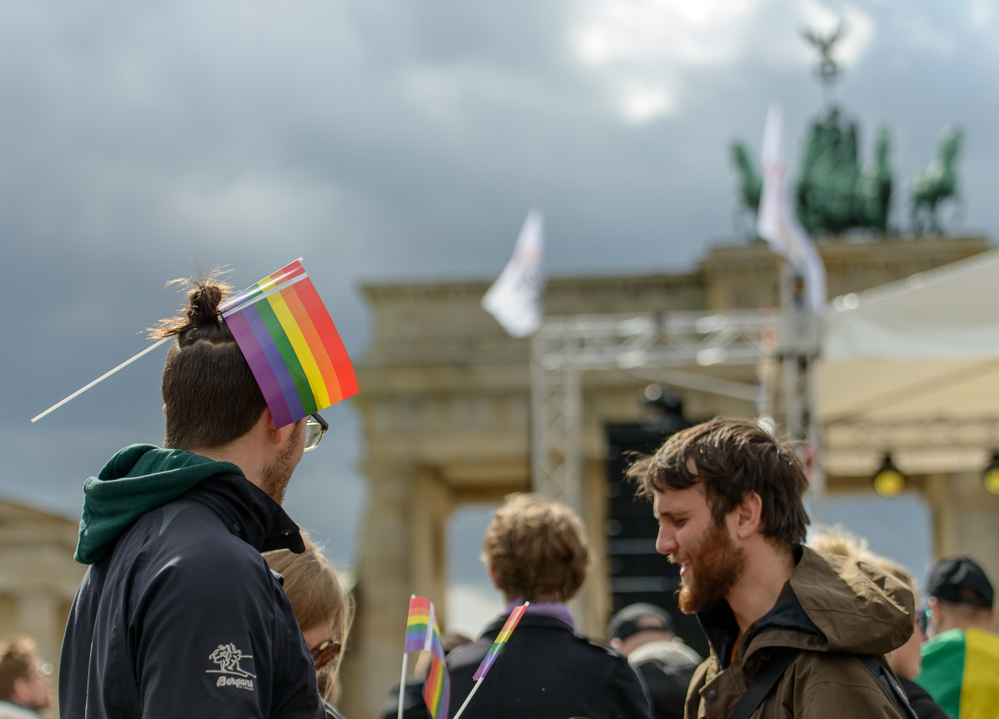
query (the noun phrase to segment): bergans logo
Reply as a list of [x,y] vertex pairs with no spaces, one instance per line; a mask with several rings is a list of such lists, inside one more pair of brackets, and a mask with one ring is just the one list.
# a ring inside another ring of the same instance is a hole
[[209,657],[210,661],[218,665],[218,669],[208,669],[205,673],[221,674],[216,683],[216,687],[234,687],[246,690],[253,691],[255,675],[246,670],[240,666],[240,661],[253,658],[252,656],[243,654],[234,644],[230,643],[225,645],[219,645]]

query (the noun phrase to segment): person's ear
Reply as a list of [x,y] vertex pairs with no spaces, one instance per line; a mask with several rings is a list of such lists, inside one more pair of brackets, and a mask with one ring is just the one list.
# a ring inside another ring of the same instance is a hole
[[499,591],[503,591],[502,587],[499,586],[497,581],[495,568],[491,565],[487,564],[485,567],[491,583],[493,587]]
[[935,597],[928,597],[927,603],[931,612],[931,622],[934,627],[939,626],[942,622],[942,609]]
[[284,439],[288,431],[293,428],[294,424],[279,428],[275,424],[273,416],[268,408],[265,408],[257,424],[262,424],[267,438],[270,444],[280,445]]
[[162,411],[165,418],[167,415],[167,405],[164,403],[162,407]]
[[30,698],[28,687],[28,680],[23,677],[19,677],[13,681],[12,686],[11,697],[17,701],[24,702]]
[[745,495],[742,501],[733,511],[734,516],[733,529],[736,537],[740,539],[746,539],[760,528],[762,521],[762,501],[758,493],[753,492]]

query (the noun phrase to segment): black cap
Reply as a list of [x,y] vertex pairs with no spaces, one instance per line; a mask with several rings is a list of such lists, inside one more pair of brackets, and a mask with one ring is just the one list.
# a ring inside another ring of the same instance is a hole
[[676,629],[672,618],[663,608],[647,603],[636,603],[627,606],[618,611],[612,618],[608,627],[608,634],[611,639],[625,640],[630,636],[641,631],[664,631],[676,634]]
[[951,557],[939,561],[931,570],[928,585],[929,595],[946,601],[990,608],[994,605],[994,593],[992,585],[982,568],[968,557]]

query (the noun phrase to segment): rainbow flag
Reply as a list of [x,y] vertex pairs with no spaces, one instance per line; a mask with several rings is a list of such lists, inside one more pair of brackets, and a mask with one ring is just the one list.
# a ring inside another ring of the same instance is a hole
[[354,371],[334,324],[299,259],[221,303],[220,311],[250,367],[278,427],[283,427],[358,393],[358,386]]
[[505,645],[516,626],[525,612],[529,602],[513,610],[482,662],[473,676],[473,680],[478,680],[485,676],[495,661],[498,655]]
[[450,684],[445,662],[444,652],[440,639],[440,634],[433,605],[427,598],[412,596],[410,603],[404,652],[417,651],[427,651],[432,653],[431,665],[424,689],[424,700],[432,719],[447,719],[450,699]]
[[915,679],[953,719],[983,719],[995,717],[999,706],[999,637],[986,632],[970,629],[952,629],[936,636],[923,644],[922,672]]

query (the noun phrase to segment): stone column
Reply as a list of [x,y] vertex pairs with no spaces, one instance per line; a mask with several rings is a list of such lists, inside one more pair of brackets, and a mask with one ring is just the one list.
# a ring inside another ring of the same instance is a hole
[[410,505],[410,561],[411,593],[428,597],[434,604],[441,630],[445,632],[447,571],[446,534],[446,523],[453,509],[453,499],[451,490],[437,474],[424,469],[415,477]]
[[341,703],[344,715],[357,719],[374,719],[391,686],[399,681],[404,637],[404,623],[410,591],[410,492],[416,471],[414,466],[387,461],[367,460],[362,468],[368,480],[368,501],[359,544],[358,573],[355,589],[356,615],[342,670],[344,697]]
[[399,682],[409,597],[413,593],[429,597],[443,619],[446,583],[445,526],[452,504],[450,491],[436,473],[410,464],[381,460],[369,460],[362,466],[368,480],[369,496],[359,549],[355,620],[343,666],[343,714],[358,719],[373,719],[387,699],[390,688]]
[[[931,507],[934,536],[933,550],[935,559],[954,554],[958,552],[958,546],[955,522],[957,513],[955,509],[954,497],[951,493],[951,482],[952,476],[948,474],[935,474],[926,476],[924,487],[924,494]],[[924,586],[926,578],[921,576],[918,580],[920,586]]]
[[61,648],[61,639],[65,628],[57,623],[61,613],[61,598],[53,592],[38,590],[23,593],[17,597],[16,624],[18,633],[32,637],[37,644],[39,653],[46,662],[58,665]]

